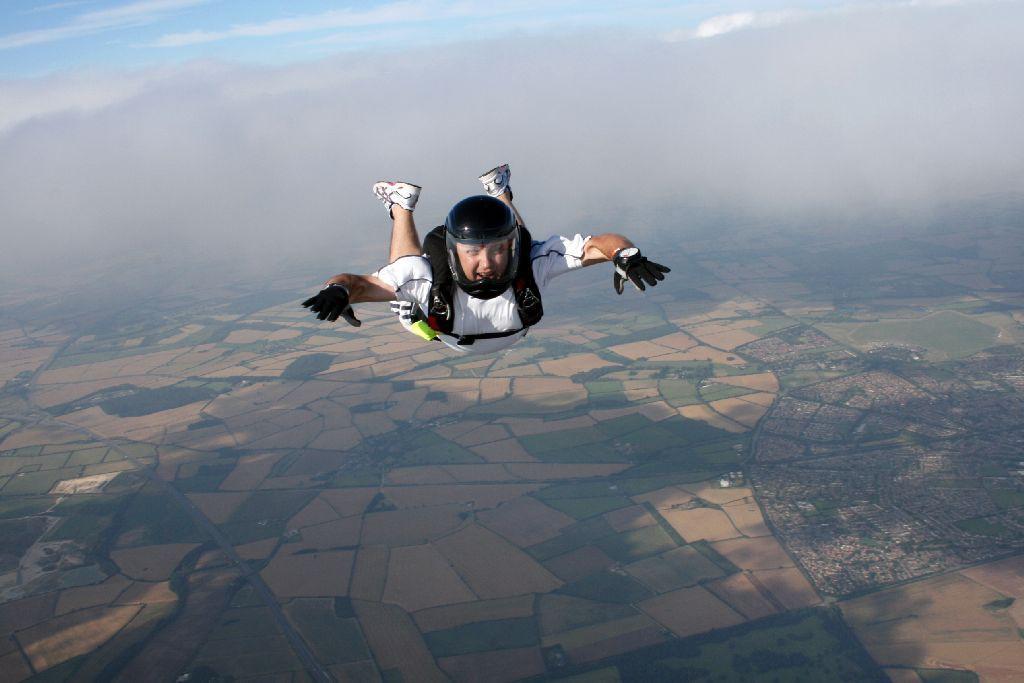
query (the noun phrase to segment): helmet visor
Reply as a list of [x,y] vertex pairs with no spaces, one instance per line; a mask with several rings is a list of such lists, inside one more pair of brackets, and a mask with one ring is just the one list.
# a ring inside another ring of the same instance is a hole
[[503,292],[512,280],[517,270],[520,251],[519,244],[520,239],[518,229],[513,229],[508,235],[486,240],[478,239],[457,239],[450,235],[446,235],[447,250],[451,269],[458,285],[473,296],[484,294],[489,298]]

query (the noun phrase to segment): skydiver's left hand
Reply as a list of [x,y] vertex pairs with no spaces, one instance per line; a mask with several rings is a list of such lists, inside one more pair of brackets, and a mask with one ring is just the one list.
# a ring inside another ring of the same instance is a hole
[[645,284],[654,287],[659,281],[664,280],[664,273],[668,273],[671,269],[648,259],[642,255],[637,247],[628,247],[620,250],[613,259],[615,271],[613,278],[613,285],[617,294],[621,295],[627,278],[640,292],[646,289]]
[[343,284],[330,284],[322,289],[319,293],[302,302],[302,306],[308,308],[317,315],[317,319],[334,322],[340,317],[344,318],[349,324],[357,327],[361,325],[361,321],[356,318],[350,302],[348,289]]

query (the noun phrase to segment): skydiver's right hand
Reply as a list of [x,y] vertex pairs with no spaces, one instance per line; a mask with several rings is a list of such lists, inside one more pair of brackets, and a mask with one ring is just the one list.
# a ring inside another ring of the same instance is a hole
[[317,315],[317,319],[334,322],[340,317],[344,318],[349,324],[357,327],[361,325],[361,321],[356,318],[350,302],[349,291],[343,284],[330,284],[325,287],[317,294],[304,301],[301,305],[308,308]]

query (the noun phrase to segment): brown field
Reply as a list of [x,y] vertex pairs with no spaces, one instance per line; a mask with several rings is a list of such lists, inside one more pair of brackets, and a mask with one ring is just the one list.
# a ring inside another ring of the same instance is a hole
[[747,427],[727,419],[707,406],[702,404],[696,404],[678,408],[678,411],[681,416],[689,419],[702,421],[712,426],[731,432],[736,433],[748,431]]
[[178,595],[171,590],[169,582],[161,582],[157,583],[134,583],[120,595],[114,604],[122,605],[135,604],[149,604],[172,603],[178,601]]
[[745,573],[738,573],[710,583],[704,584],[706,588],[747,619],[756,619],[778,612],[773,604],[765,598]]
[[767,411],[768,407],[733,397],[711,402],[709,406],[718,413],[746,427],[753,428]]
[[356,488],[329,489],[320,493],[317,500],[324,500],[338,515],[343,517],[362,514],[377,493],[377,489],[369,487],[360,487]]
[[361,442],[363,437],[359,430],[354,427],[344,427],[335,429],[325,429],[319,433],[319,435],[309,443],[309,448],[315,449],[336,450],[345,450],[354,446]]
[[631,463],[584,464],[535,463],[510,463],[505,466],[508,471],[515,476],[527,480],[553,480],[579,478],[602,477],[612,475],[629,468]]
[[540,649],[536,647],[474,653],[438,659],[439,666],[456,682],[467,681],[486,681],[490,683],[504,683],[542,674],[547,670]]
[[509,438],[509,433],[502,425],[487,425],[461,435],[453,439],[458,444],[465,447],[477,446]]
[[750,570],[774,569],[795,566],[792,561],[773,536],[757,538],[744,538],[720,541],[713,544],[714,549],[742,569]]
[[489,373],[490,377],[507,378],[535,376],[543,376],[543,373],[537,364],[530,363],[518,365],[510,367],[492,369]]
[[247,431],[232,431],[233,435],[238,444],[254,449],[273,449],[304,448],[317,438],[321,433],[320,420],[316,418],[314,414],[306,412],[310,419],[304,424],[277,432],[273,435],[251,440]]
[[392,420],[401,421],[407,421],[411,419],[420,408],[430,390],[425,388],[393,393],[391,399],[396,403],[387,410],[387,414]]
[[797,567],[793,567],[785,568],[760,570],[753,572],[752,580],[758,582],[763,588],[767,590],[787,609],[798,609],[819,604],[821,601],[813,587]]
[[603,514],[604,518],[612,527],[615,531],[620,532],[639,529],[656,524],[658,522],[641,506],[637,505],[619,509]]
[[437,426],[433,428],[434,432],[443,438],[449,440],[454,440],[457,438],[484,426],[487,422],[483,420],[469,419],[464,419]]
[[88,440],[87,435],[58,426],[48,426],[46,427],[25,427],[10,434],[0,442],[0,450],[11,450],[27,446],[63,444]]
[[290,339],[301,335],[300,331],[286,328],[279,329],[272,332],[265,330],[246,328],[234,329],[224,340],[224,343],[233,344],[247,344],[262,341],[274,341]]
[[249,560],[267,559],[276,549],[279,539],[277,538],[269,538],[241,545],[235,546],[235,550],[242,559]]
[[438,669],[418,630],[409,615],[397,606],[372,603],[353,599],[353,604],[364,634],[380,670],[397,669],[401,672],[402,680],[430,683],[435,681],[439,683],[448,680],[442,671]]
[[472,509],[485,510],[525,495],[541,488],[543,484],[536,484],[466,484],[444,485],[425,485],[413,487],[385,487],[381,489],[385,496],[399,508],[411,508],[454,503],[467,505],[472,504]]
[[206,517],[215,524],[222,524],[226,522],[242,502],[249,496],[249,492],[226,492],[222,493],[192,493],[186,494],[190,501],[195,504]]
[[570,355],[556,360],[542,361],[539,365],[545,376],[569,377],[576,374],[605,367],[616,367],[615,363],[610,362],[593,353],[590,352]]
[[503,399],[511,394],[511,378],[488,377],[481,380],[480,385],[480,399],[481,403],[487,403]]
[[97,607],[81,610],[55,618],[20,632],[15,636],[36,671],[42,671],[80,655],[87,654],[107,641],[132,620],[142,607],[138,606],[120,606],[116,607]]
[[384,477],[385,484],[402,485],[443,484],[456,483],[455,478],[440,466],[434,465],[395,468],[387,472]]
[[4,681],[10,683],[27,679],[31,677],[32,673],[27,662],[19,651],[14,651],[0,655],[0,669],[3,673]]
[[543,593],[553,590],[561,585],[560,581],[530,557],[497,535],[476,524],[472,524],[435,542],[437,547],[481,599],[490,599],[530,593]]
[[489,463],[514,462],[536,462],[536,458],[528,453],[521,445],[518,439],[511,438],[469,448]]
[[534,609],[534,598],[531,594],[515,597],[462,603],[431,608],[417,612],[414,616],[416,623],[423,632],[427,632],[452,628],[465,624],[481,621],[527,617],[532,616]]
[[610,346],[606,349],[612,352],[631,360],[649,359],[676,353],[677,349],[647,341],[634,342]]
[[571,655],[573,659],[583,662],[591,662],[664,642],[669,639],[663,628],[657,625],[653,625],[596,642],[592,644],[573,649]]
[[22,630],[49,618],[53,615],[58,596],[57,592],[50,592],[45,594],[8,602],[0,604],[0,633],[7,634]]
[[[603,658],[620,652],[666,639],[660,633],[661,627],[647,615],[639,614],[614,620],[543,636],[541,643],[545,648],[558,644],[562,646],[571,661],[580,662]],[[609,646],[620,639],[625,639],[631,646],[624,649]],[[642,634],[640,638],[628,638],[633,634]],[[651,641],[651,634],[656,634],[655,640]],[[643,641],[636,645],[637,640]]]
[[746,361],[732,353],[704,346],[697,346],[685,351],[672,353],[655,359],[661,361],[681,362],[692,361],[711,361],[715,363],[736,366],[745,365]]
[[680,485],[681,488],[691,493],[695,496],[715,505],[726,505],[743,500],[753,495],[750,487],[733,487],[723,488],[719,486],[717,478],[691,484]]
[[681,331],[673,333],[651,340],[652,343],[671,348],[678,351],[684,351],[698,345],[698,341],[689,335]]
[[643,559],[626,566],[624,570],[657,593],[665,593],[686,586],[691,586],[705,580],[722,576],[722,570],[692,547],[688,546],[674,549],[658,556]]
[[735,526],[744,536],[753,537],[770,536],[771,532],[765,524],[761,511],[754,499],[745,499],[723,506],[723,510],[730,518]]
[[501,464],[466,464],[462,465],[446,465],[441,467],[459,482],[492,482],[513,481],[517,478]]
[[559,420],[545,420],[541,418],[517,417],[507,417],[499,418],[496,422],[506,424],[516,436],[528,436],[572,429],[582,429],[591,427],[597,423],[587,415]]
[[587,545],[545,561],[545,567],[563,581],[571,582],[607,568],[616,562],[596,546]]
[[719,541],[736,537],[740,535],[727,515],[720,510],[712,508],[693,508],[691,509],[672,509],[660,511],[663,517],[687,542],[693,542],[698,540]]
[[[420,367],[411,357],[400,357],[388,360],[384,360],[370,366],[374,377],[385,377],[397,375]],[[393,344],[388,346],[388,351],[395,352],[402,350],[403,345],[407,351],[419,345],[415,342],[409,344]]]
[[297,597],[344,596],[348,594],[348,585],[353,563],[354,551],[337,551],[299,555],[278,555],[259,573],[279,600]]
[[302,529],[308,526],[313,526],[335,520],[340,517],[330,504],[325,501],[321,495],[314,499],[288,521],[287,529]]
[[687,491],[675,486],[671,486],[646,493],[632,496],[632,499],[638,503],[651,503],[656,509],[661,510],[671,509],[676,506],[684,505],[693,500],[694,495]]
[[704,344],[722,349],[729,350],[758,339],[758,335],[746,331],[746,329],[760,324],[758,320],[748,319],[735,321],[721,322],[710,322],[697,325],[687,329],[688,333],[701,340]]
[[777,377],[772,372],[766,372],[748,375],[728,376],[717,377],[713,379],[714,382],[734,386],[748,388],[761,392],[777,393],[779,389]]
[[386,582],[389,559],[389,548],[381,546],[364,546],[358,549],[353,570],[350,590],[351,598],[376,602],[381,600]]
[[437,550],[429,544],[395,548],[391,550],[386,584],[382,601],[399,605],[408,612],[444,605],[473,601],[476,597]]
[[561,529],[575,523],[575,519],[546,505],[538,500],[527,496],[507,502],[494,509],[483,511],[477,515],[478,521],[516,545],[524,547],[539,543],[559,535]]
[[86,607],[92,607],[111,603],[132,584],[130,580],[120,575],[114,575],[99,584],[67,589],[60,592],[55,611],[55,615],[60,615]]
[[256,489],[269,473],[273,466],[282,456],[274,453],[265,453],[240,457],[233,471],[226,477],[219,487],[221,491],[250,491]]
[[[965,668],[975,671],[982,680],[1021,680],[1024,675],[1024,644],[1018,630],[1021,626],[1009,609],[986,609],[984,605],[1008,596],[959,573],[935,577],[840,603],[844,616],[873,657],[883,666],[919,668]],[[1018,581],[1012,568],[1005,571],[1010,582]],[[999,575],[999,567],[988,571]]]
[[149,581],[159,581],[168,579],[173,571],[178,565],[187,553],[200,545],[195,543],[176,543],[170,544],[147,546],[111,551],[110,557],[120,568],[124,574],[134,579]]
[[702,587],[683,588],[644,601],[638,604],[642,610],[681,638],[715,629],[742,623],[745,619],[726,604]]
[[37,380],[38,384],[64,384],[110,378],[128,375],[145,375],[151,371],[162,366],[181,353],[180,349],[164,351],[127,357],[81,365],[47,370],[41,374]]
[[105,414],[100,407],[95,406],[68,414],[61,419],[67,422],[72,423],[90,430],[105,438],[123,437],[139,441],[162,441],[165,432],[186,430],[187,425],[199,420],[201,411],[206,404],[204,400],[183,406],[140,417],[119,417]]
[[777,397],[775,394],[767,393],[756,393],[745,395],[737,398],[743,401],[761,406],[770,407]]
[[295,545],[285,546],[293,548],[292,554],[300,550],[313,549],[328,550],[334,548],[354,546],[359,544],[360,532],[362,521],[359,517],[350,517],[322,523],[318,525],[305,527],[301,531],[302,543]]
[[202,330],[204,326],[196,324],[188,324],[180,328],[179,332],[171,336],[165,338],[159,341],[158,344],[165,345],[174,344]]
[[1018,556],[966,569],[959,572],[965,577],[988,587],[1004,595],[1019,598],[1024,597],[1024,557]]
[[112,378],[64,385],[53,385],[36,387],[29,392],[32,402],[43,408],[48,408],[73,401],[100,390],[123,384],[130,384],[141,387],[154,388],[171,385],[179,381],[176,377],[142,376],[124,376]]
[[677,415],[676,409],[664,401],[655,401],[640,405],[621,408],[592,410],[587,414],[598,422],[634,414],[640,414],[655,422]]
[[413,418],[423,421],[427,421],[449,415],[458,414],[478,404],[479,392],[453,392],[447,394],[446,402],[432,401],[425,401],[415,413]]
[[379,545],[396,546],[421,544],[432,539],[450,532],[465,523],[460,515],[464,510],[463,505],[449,504],[425,508],[408,509],[373,513],[364,516],[363,543],[369,545]]
[[360,413],[353,416],[353,422],[355,426],[365,439],[392,431],[396,428],[396,424],[384,413],[380,411],[375,411],[367,413]]

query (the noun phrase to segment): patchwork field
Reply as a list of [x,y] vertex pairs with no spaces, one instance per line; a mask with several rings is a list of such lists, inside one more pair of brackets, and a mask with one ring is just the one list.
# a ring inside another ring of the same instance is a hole
[[[1013,354],[1023,305],[1004,255],[1019,243],[1000,233],[974,251],[939,233],[928,244],[888,245],[864,260],[881,263],[901,248],[899,266],[836,293],[809,264],[843,265],[845,256],[795,245],[754,257],[746,241],[694,239],[665,257],[680,262],[665,287],[621,301],[595,303],[592,282],[567,278],[544,323],[507,353],[484,357],[454,357],[401,331],[382,307],[360,305],[360,329],[318,324],[296,305],[309,273],[178,300],[79,329],[0,319],[0,626],[8,645],[0,650],[0,667],[13,682],[39,675],[53,681],[125,677],[155,660],[205,679],[300,680],[305,660],[288,636],[338,680],[511,680],[580,675],[589,680],[809,680],[825,671],[838,680],[877,680],[881,671],[861,656],[837,612],[822,608],[806,546],[786,540],[794,525],[849,524],[843,543],[880,559],[909,545],[871,529],[894,528],[919,539],[936,564],[944,546],[903,517],[883,519],[877,508],[915,488],[839,501],[850,481],[903,482],[923,472],[942,473],[949,510],[966,509],[985,496],[992,506],[952,520],[942,506],[921,511],[973,543],[1010,543],[1022,499],[998,464],[1016,462],[1015,430],[964,419],[978,399],[994,401],[984,415],[1016,415],[1021,367]],[[985,680],[1018,677],[1020,568],[1006,560],[843,601],[842,612],[893,678],[949,676],[947,669],[972,670]],[[806,470],[768,486],[765,463],[812,463],[832,470]],[[764,518],[787,487],[802,487],[784,517]],[[990,375],[962,379],[948,363],[977,359]],[[891,402],[925,407],[913,422],[894,424]],[[954,450],[980,433],[988,440],[970,446],[990,459],[957,460]],[[954,406],[930,399],[963,386],[975,392]],[[950,297],[928,288],[990,286],[998,288]],[[272,598],[240,582],[240,570],[262,578]],[[907,453],[927,445],[929,457],[910,463]],[[206,522],[230,548],[218,548]]]
[[920,671],[950,669],[974,672],[981,680],[1015,680],[1024,675],[1024,639],[1021,635],[1024,614],[1016,604],[1024,596],[1021,578],[1024,573],[1024,560],[1018,557],[972,568],[880,592],[841,603],[843,614],[871,654],[882,666]]

